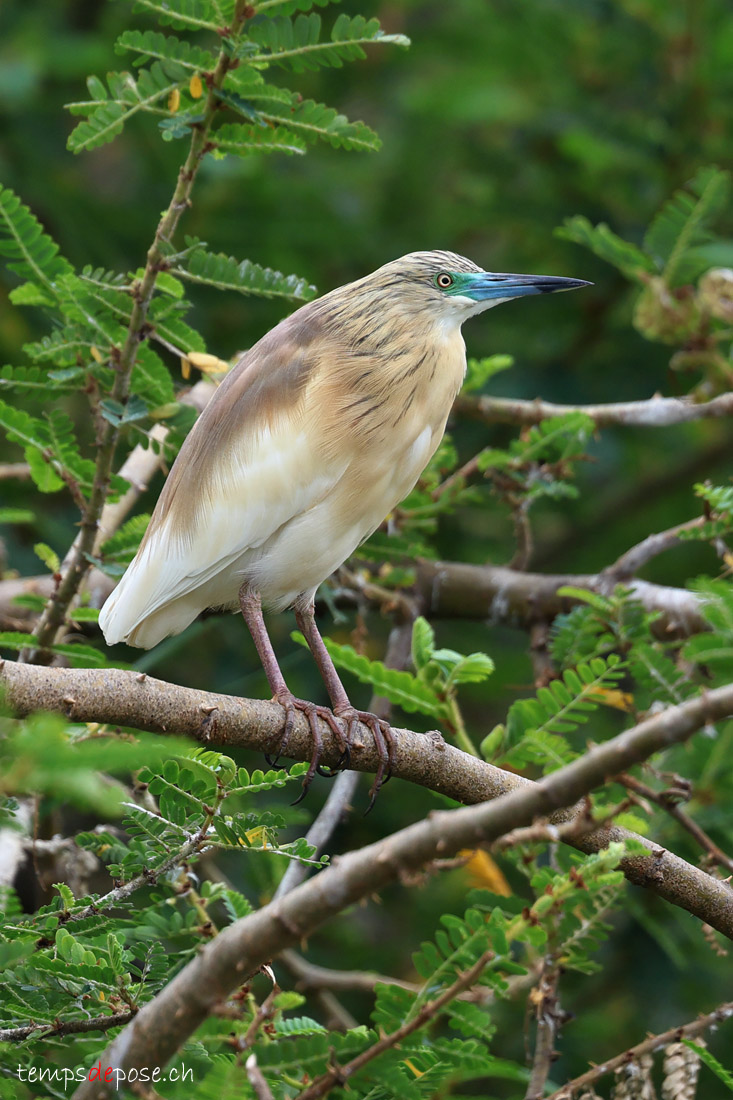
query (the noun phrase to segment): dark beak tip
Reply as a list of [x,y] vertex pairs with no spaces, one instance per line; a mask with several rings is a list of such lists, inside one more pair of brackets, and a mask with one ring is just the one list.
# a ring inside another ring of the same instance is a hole
[[557,282],[551,283],[540,287],[541,291],[548,292],[557,292],[573,290],[595,285],[591,282],[586,280],[557,277]]

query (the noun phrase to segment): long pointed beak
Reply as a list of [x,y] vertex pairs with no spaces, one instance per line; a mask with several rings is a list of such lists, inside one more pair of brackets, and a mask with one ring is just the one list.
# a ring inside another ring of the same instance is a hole
[[478,301],[497,299],[509,299],[522,296],[570,290],[594,284],[584,280],[551,276],[481,272],[470,277],[470,281],[464,293]]

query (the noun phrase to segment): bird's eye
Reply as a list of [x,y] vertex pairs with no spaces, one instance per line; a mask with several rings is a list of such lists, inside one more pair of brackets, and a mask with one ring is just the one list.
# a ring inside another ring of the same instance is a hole
[[440,272],[435,279],[435,284],[442,289],[448,289],[454,282],[453,276],[446,272]]

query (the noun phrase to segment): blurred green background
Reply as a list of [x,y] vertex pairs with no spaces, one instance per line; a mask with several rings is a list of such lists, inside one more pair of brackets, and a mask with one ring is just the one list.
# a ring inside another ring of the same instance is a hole
[[[690,381],[669,370],[670,349],[646,342],[629,324],[635,292],[621,276],[588,253],[552,235],[564,218],[579,212],[637,242],[660,204],[703,164],[730,165],[733,76],[733,21],[728,0],[344,0],[338,10],[379,16],[386,31],[408,34],[412,49],[374,48],[365,62],[296,77],[297,89],[375,127],[384,142],[378,154],[348,153],[322,145],[302,157],[206,161],[183,230],[207,241],[210,248],[305,276],[324,292],[412,249],[446,248],[466,254],[486,269],[571,275],[595,282],[586,292],[506,305],[466,327],[469,354],[511,353],[517,363],[491,383],[493,392],[585,404],[686,392]],[[0,178],[29,204],[73,263],[128,270],[141,264],[160,210],[168,203],[182,145],[162,142],[151,120],[137,118],[114,143],[75,158],[64,147],[74,122],[61,105],[85,97],[84,77],[126,64],[111,49],[117,33],[133,24],[128,3],[3,0],[0,10]],[[690,518],[697,510],[690,486],[703,477],[726,480],[733,444],[727,423],[711,421],[663,430],[608,430],[594,443],[578,499],[541,507],[533,566],[548,571],[597,571],[650,532]],[[589,1056],[599,1061],[652,1031],[688,1018],[727,997],[726,972],[685,914],[667,923],[656,900],[637,894],[605,955],[603,976],[569,979],[563,1003],[580,1017],[563,1031],[561,1073],[580,1072]],[[267,686],[240,621],[217,616],[146,655],[126,654],[154,675],[215,690],[266,696]],[[532,680],[524,635],[479,624],[439,623],[440,644],[492,653],[499,667],[488,688],[467,693],[466,713],[478,736],[488,731]],[[400,887],[388,894],[382,911],[360,911],[339,930],[346,961],[369,962],[369,944],[380,945],[382,964],[396,973],[409,973],[409,945],[429,934],[443,905],[457,905],[466,881],[456,874],[425,882],[420,916],[407,944],[390,932],[401,907]],[[285,311],[281,306],[198,289],[192,322],[222,359],[256,341]],[[463,510],[438,536],[438,552],[449,559],[506,563],[513,551],[509,518],[487,494],[483,507]],[[73,511],[61,494],[42,499],[37,528],[6,533],[6,567],[28,575],[42,570],[31,548],[40,537],[62,555],[73,534]],[[413,820],[435,803],[433,795],[388,787],[367,825],[355,818],[347,843],[352,846]],[[42,334],[40,315],[10,308],[7,281],[0,284],[0,362],[23,362],[21,344]],[[290,685],[299,695],[321,697],[307,654],[290,641],[291,618],[279,616],[272,631]],[[676,585],[715,566],[708,550],[692,545],[653,562],[647,578]],[[462,458],[489,442],[506,443],[513,431],[457,422],[452,429]],[[3,481],[3,504],[27,504],[27,485]],[[380,656],[389,624],[373,616],[371,651]],[[333,627],[327,615],[323,627],[334,636],[348,641],[355,619]],[[316,962],[328,958],[325,936],[313,944]],[[317,807],[324,783],[311,794],[302,820]],[[521,1020],[512,1049],[500,1053],[521,1057]],[[19,459],[18,451],[2,443],[0,460]],[[681,837],[674,838],[679,853],[696,859]]]

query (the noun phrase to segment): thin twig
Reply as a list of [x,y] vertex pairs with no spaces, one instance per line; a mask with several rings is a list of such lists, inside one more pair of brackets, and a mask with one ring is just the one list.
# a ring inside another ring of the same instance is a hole
[[729,873],[733,873],[733,859],[720,849],[704,830],[684,811],[680,805],[668,791],[656,791],[629,774],[623,773],[617,777],[617,781],[630,790],[661,807],[693,836],[702,849],[707,852],[713,862],[717,864]]
[[13,1028],[0,1029],[0,1042],[20,1042],[32,1036],[36,1040],[67,1035],[85,1033],[95,1031],[105,1031],[126,1024],[132,1020],[137,1013],[136,1009],[129,1009],[113,1014],[86,1019],[56,1020],[52,1023],[34,1023]]
[[554,1043],[559,1026],[562,1021],[562,1014],[558,1011],[557,990],[559,979],[559,969],[556,959],[547,957],[538,984],[530,994],[530,1001],[535,1011],[537,1025],[534,1056],[530,1078],[524,1100],[541,1100],[554,1056]]
[[708,1029],[733,1017],[733,1000],[720,1006],[710,1013],[686,1024],[672,1028],[662,1033],[652,1036],[568,1082],[549,1096],[545,1100],[570,1100],[581,1088],[592,1085],[601,1078],[615,1071],[630,1062],[637,1060],[644,1054],[653,1052],[666,1046],[672,1042],[678,1042],[685,1038],[691,1038],[702,1033]]
[[297,1095],[296,1100],[317,1100],[328,1092],[335,1084],[345,1084],[353,1074],[385,1051],[393,1048],[414,1032],[434,1018],[444,1006],[477,981],[486,966],[494,956],[493,950],[487,950],[470,969],[463,974],[437,998],[426,1003],[419,1012],[407,1023],[382,1038],[343,1066],[334,1067],[318,1078],[307,1088]]
[[247,1059],[245,1063],[245,1067],[248,1079],[251,1084],[257,1100],[274,1100],[273,1095],[262,1072],[258,1066],[255,1054],[253,1052]]
[[636,576],[640,569],[656,556],[682,544],[684,540],[680,536],[683,532],[692,531],[702,526],[706,521],[705,517],[701,516],[676,525],[664,531],[651,534],[620,556],[615,562],[604,569],[602,575],[612,578],[615,582]]
[[0,466],[0,481],[9,480],[28,480],[31,475],[30,466],[26,463],[2,463]]

